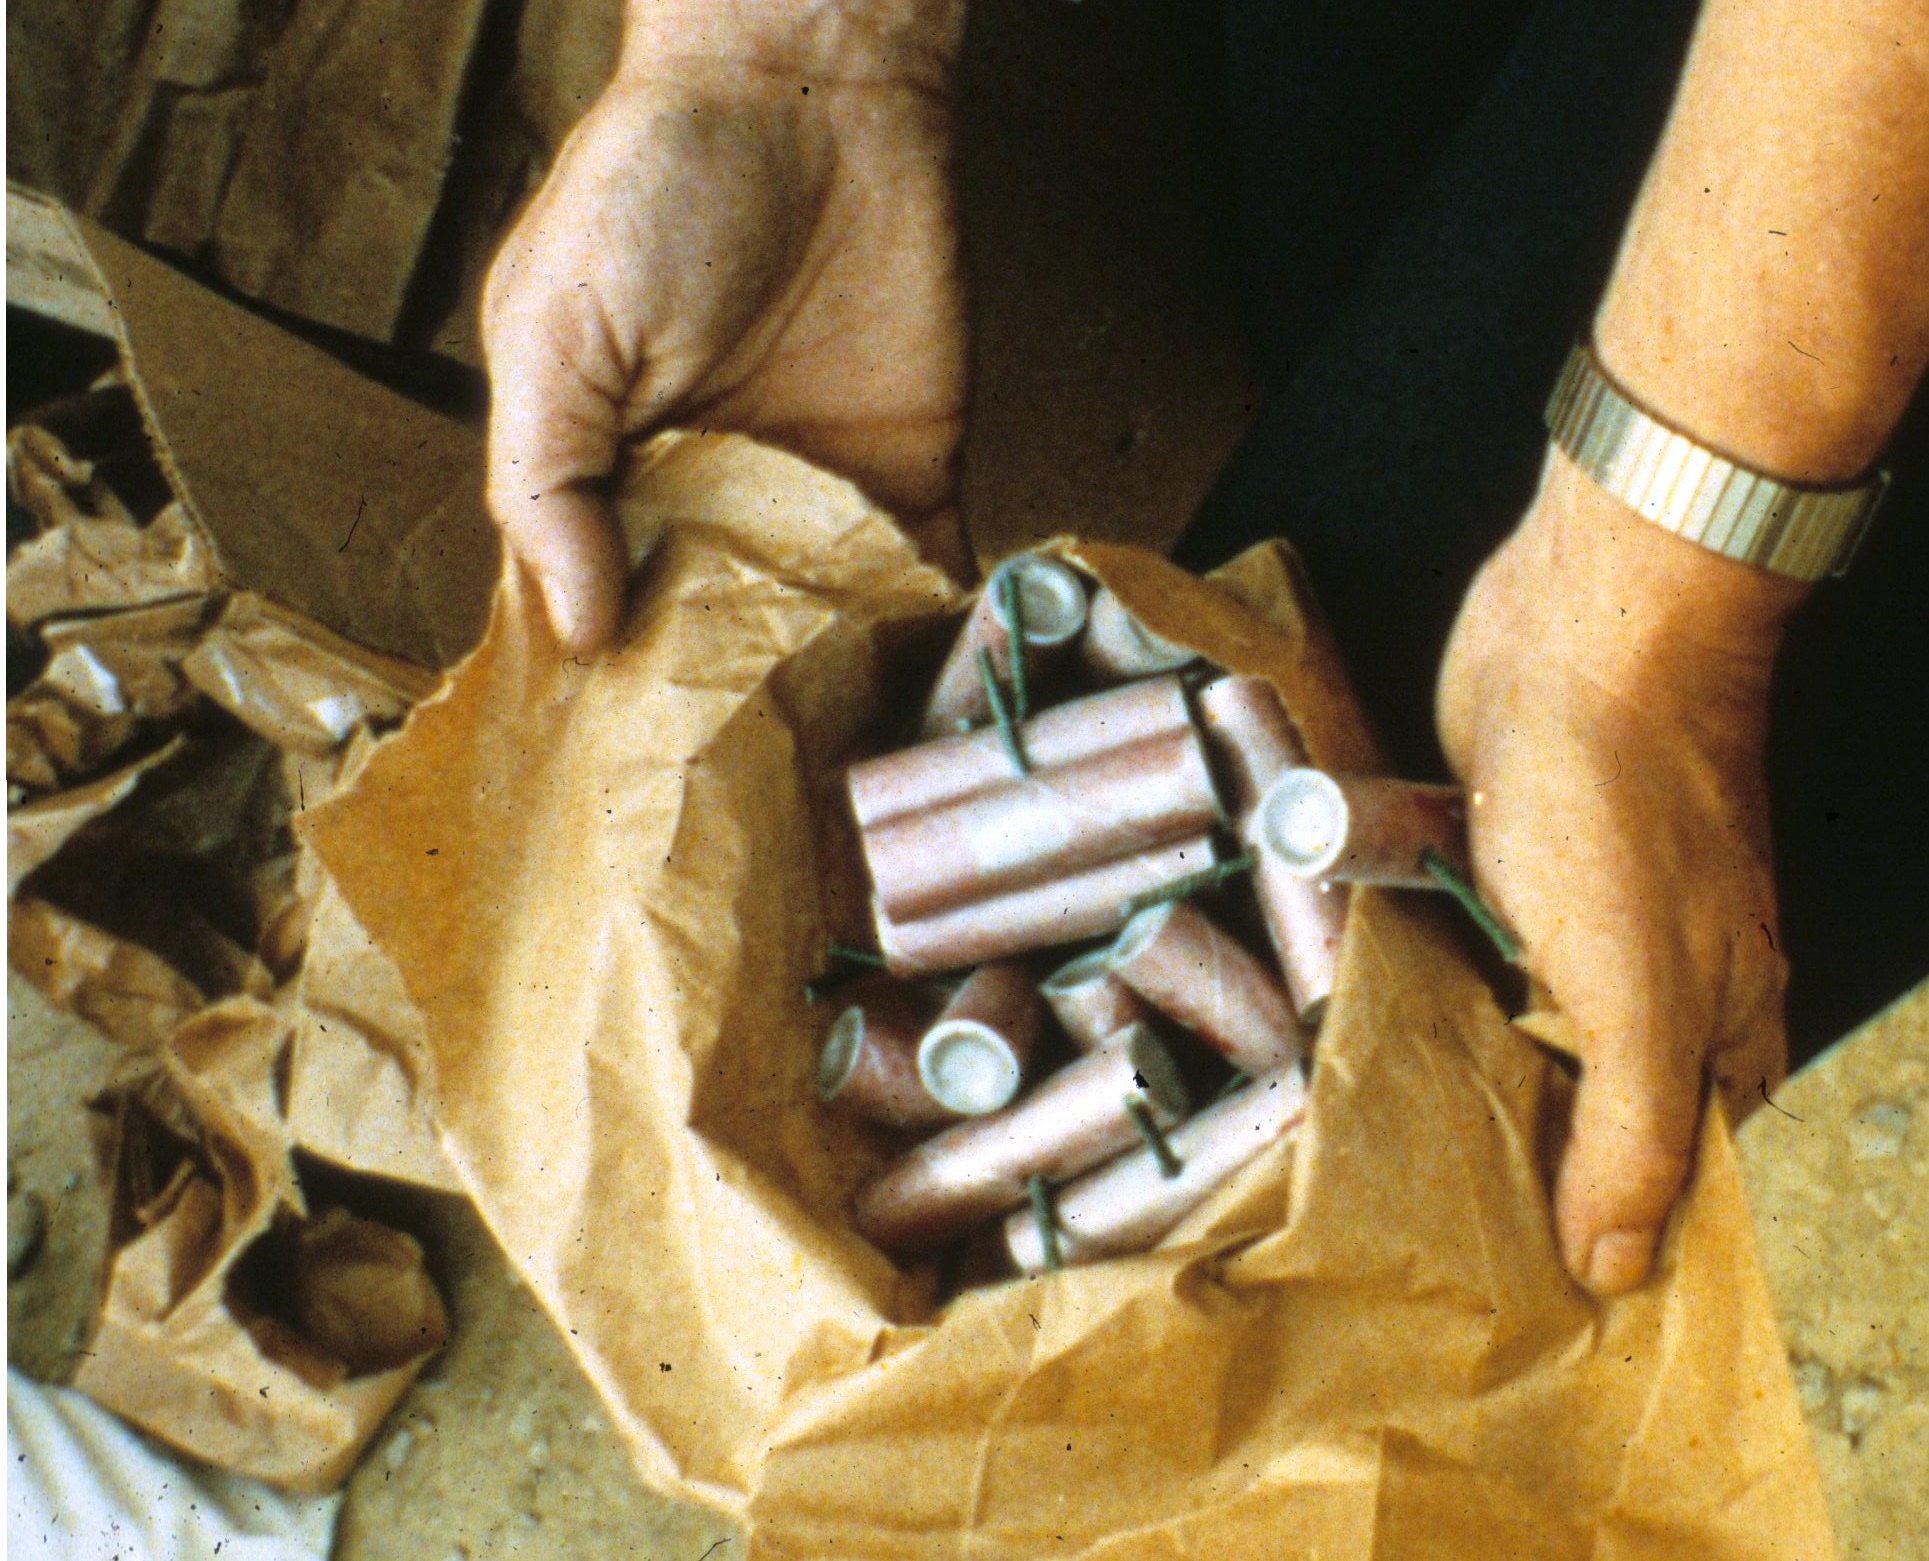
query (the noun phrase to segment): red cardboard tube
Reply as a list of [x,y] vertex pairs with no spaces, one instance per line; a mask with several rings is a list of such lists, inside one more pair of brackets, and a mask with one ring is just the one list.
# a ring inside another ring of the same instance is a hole
[[894,818],[861,833],[861,841],[879,901],[893,919],[917,918],[1042,882],[1207,829],[1224,819],[1198,733],[1189,727],[1091,757],[1064,768],[1030,774],[926,812]]
[[911,976],[955,970],[1037,949],[1075,942],[1116,931],[1126,920],[1126,906],[1135,897],[1163,887],[1216,864],[1219,854],[1210,836],[1201,835],[1125,857],[1039,885],[978,901],[926,918],[895,922],[874,900],[873,909],[879,946],[893,974]]
[[966,1119],[912,1150],[861,1191],[855,1208],[859,1231],[885,1251],[902,1255],[926,1250],[1027,1201],[1028,1178],[1064,1179],[1102,1163],[1138,1142],[1138,1133],[1125,1102],[1141,1098],[1162,1127],[1177,1123],[1185,1108],[1185,1090],[1172,1060],[1150,1029],[1132,1027],[1099,1050],[1052,1074],[1019,1103],[993,1115]]
[[1300,767],[1281,774],[1268,789],[1258,809],[1257,840],[1262,851],[1296,876],[1393,887],[1438,888],[1421,859],[1429,849],[1466,876],[1464,795],[1456,788],[1377,777],[1334,775]]
[[[1008,748],[1000,732],[987,728],[966,735],[944,737],[851,765],[846,776],[853,816],[862,829],[895,817],[921,812],[1012,780],[1015,772]],[[1138,682],[1048,708],[1017,726],[1022,748],[1035,771],[1055,770],[1150,737],[1186,730],[1192,724],[1184,691],[1176,676]]]
[[1002,962],[983,965],[966,980],[920,1040],[915,1064],[924,1089],[932,1098],[960,1115],[980,1115],[1004,1108],[1019,1090],[1042,1023],[1043,1006],[1036,986],[1020,966]]
[[1149,1022],[1154,1010],[1110,970],[1110,949],[1094,950],[1072,961],[1048,977],[1039,990],[1073,1043],[1082,1051],[1094,1051],[1122,1029],[1135,1022]]
[[1197,652],[1148,631],[1109,588],[1101,587],[1092,597],[1085,632],[1080,641],[1080,657],[1085,666],[1100,678],[1134,678],[1172,672],[1198,659]]
[[1307,1035],[1289,999],[1263,965],[1191,903],[1181,899],[1143,911],[1128,923],[1111,949],[1113,972],[1155,1007],[1254,1077],[1298,1063],[1306,1051]]
[[[1166,1176],[1149,1148],[1128,1153],[1062,1188],[1053,1197],[1053,1214],[1061,1262],[1068,1266],[1151,1249],[1201,1203],[1304,1119],[1305,1089],[1299,1069],[1291,1068],[1256,1080],[1204,1110],[1167,1135],[1167,1145],[1180,1164],[1176,1175]],[[1041,1232],[1030,1210],[1009,1217],[1004,1228],[1006,1247],[1019,1271],[1032,1274],[1048,1268]]]
[[1258,805],[1266,790],[1286,771],[1304,766],[1307,759],[1278,693],[1265,678],[1229,675],[1206,686],[1195,696],[1199,720],[1233,792],[1235,827],[1242,844],[1256,856],[1253,888],[1295,1007],[1308,1024],[1316,1024],[1334,985],[1350,896],[1346,888],[1301,877],[1261,847],[1257,825]]
[[921,1081],[918,1063],[919,1045],[937,1002],[927,991],[897,983],[870,979],[852,990],[855,999],[836,1016],[827,1032],[816,1079],[819,1098],[836,1107],[893,1127],[905,1128],[955,1122],[961,1113],[935,1099]]
[[1061,562],[1034,554],[1021,554],[1005,560],[992,571],[938,675],[926,707],[921,729],[928,738],[955,733],[987,720],[990,713],[977,653],[986,651],[999,678],[1008,679],[1011,673],[1011,643],[1002,612],[1006,578],[1015,581],[1023,630],[1025,664],[1028,670],[1043,664],[1048,655],[1070,644],[1084,627],[1087,615],[1086,587],[1077,572]]

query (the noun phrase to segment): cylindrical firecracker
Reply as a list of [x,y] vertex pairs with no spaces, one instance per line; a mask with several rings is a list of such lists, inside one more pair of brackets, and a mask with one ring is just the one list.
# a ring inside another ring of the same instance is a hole
[[1350,895],[1344,884],[1298,877],[1257,848],[1257,840],[1242,836],[1242,841],[1254,853],[1253,890],[1292,1000],[1305,1025],[1318,1027],[1336,982]]
[[1262,851],[1299,877],[1396,887],[1439,888],[1422,863],[1426,852],[1435,852],[1462,877],[1467,873],[1463,794],[1456,788],[1377,777],[1334,775],[1303,768],[1286,771],[1270,786],[1259,808],[1257,838]]
[[1126,921],[1129,902],[1215,865],[1219,854],[1210,836],[1200,835],[1126,857],[1032,887],[970,903],[927,918],[894,921],[874,899],[873,912],[880,949],[892,973],[903,976],[935,974],[1114,932]]
[[1224,819],[1197,731],[1190,728],[1098,754],[1066,768],[1034,773],[925,812],[893,819],[860,833],[879,902],[894,919],[916,918],[1045,881],[1210,828]]
[[1271,784],[1286,771],[1304,766],[1307,758],[1278,695],[1268,680],[1251,676],[1228,676],[1206,686],[1195,696],[1199,719],[1231,785],[1236,830],[1243,845],[1256,856],[1252,885],[1290,994],[1303,1020],[1316,1025],[1334,984],[1350,896],[1345,887],[1303,878],[1260,847],[1257,806]]
[[1149,1029],[1136,1026],[1042,1081],[1029,1095],[1000,1113],[965,1120],[913,1149],[860,1192],[855,1213],[859,1230],[883,1250],[899,1255],[925,1251],[1027,1201],[1028,1178],[1067,1179],[1104,1162],[1138,1142],[1138,1131],[1126,1102],[1139,1098],[1161,1128],[1176,1124],[1185,1110],[1185,1090],[1170,1056]]
[[1016,589],[1021,623],[1024,665],[1027,672],[1042,666],[1050,654],[1072,643],[1088,619],[1086,589],[1077,572],[1061,562],[1033,554],[1019,554],[1000,563],[990,574],[940,671],[927,703],[921,730],[932,737],[963,731],[987,719],[992,713],[983,682],[978,652],[985,651],[998,678],[1009,681],[1012,671],[1010,634],[1005,611],[1006,591]]
[[[1010,781],[1015,773],[1010,750],[1000,731],[987,728],[964,735],[944,737],[851,765],[846,778],[854,817],[862,829],[891,818],[920,812]],[[1171,676],[1137,682],[1044,709],[1017,726],[1021,749],[1035,772],[1055,770],[1147,738],[1183,731],[1192,725],[1183,686]]]
[[835,1107],[893,1127],[905,1128],[954,1122],[962,1113],[935,1098],[921,1080],[918,1063],[920,1040],[931,1021],[937,1000],[925,990],[882,980],[867,980],[851,990],[853,999],[832,1021],[820,1058],[816,1084],[820,1098]]
[[1088,669],[1102,678],[1136,678],[1174,671],[1198,659],[1197,652],[1148,631],[1109,588],[1101,587],[1092,598],[1086,628],[1080,643],[1080,658]]
[[1037,987],[1021,967],[1007,962],[982,966],[966,980],[919,1042],[916,1064],[924,1089],[936,1100],[961,1115],[982,1115],[1003,1108],[1017,1094],[1042,1024],[1042,1006]]
[[[1052,1203],[1061,1263],[1068,1266],[1151,1249],[1216,1190],[1299,1124],[1305,1112],[1305,1089],[1299,1068],[1292,1068],[1255,1080],[1197,1114],[1167,1136],[1167,1145],[1179,1164],[1176,1174],[1167,1175],[1149,1148],[1125,1155],[1056,1191]],[[1005,1223],[1006,1247],[1020,1272],[1035,1273],[1048,1267],[1041,1230],[1030,1211],[1013,1214]]]
[[1273,1072],[1300,1061],[1308,1046],[1306,1033],[1287,995],[1259,961],[1189,901],[1175,901],[1140,912],[1126,926],[1112,947],[1112,971],[1154,1006],[1253,1077]]
[[1214,679],[1194,695],[1197,717],[1229,779],[1235,815],[1252,811],[1271,783],[1286,770],[1305,766],[1306,753],[1272,684],[1264,678],[1248,675],[1231,675]]
[[1042,983],[1039,990],[1073,1043],[1082,1051],[1094,1051],[1127,1025],[1152,1019],[1154,1010],[1110,970],[1110,948],[1101,948],[1081,956],[1060,968]]

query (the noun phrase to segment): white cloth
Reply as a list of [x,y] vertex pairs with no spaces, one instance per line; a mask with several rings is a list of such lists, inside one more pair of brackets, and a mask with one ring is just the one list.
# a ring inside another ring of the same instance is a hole
[[327,1561],[341,1496],[291,1497],[250,1479],[196,1465],[137,1432],[77,1392],[36,1383],[9,1367],[7,1394],[8,1561]]

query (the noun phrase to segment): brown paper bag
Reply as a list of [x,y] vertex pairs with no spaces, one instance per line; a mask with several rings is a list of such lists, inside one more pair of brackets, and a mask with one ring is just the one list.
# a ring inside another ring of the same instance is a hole
[[318,865],[314,912],[306,952],[290,1006],[294,1026],[288,1063],[286,1111],[290,1131],[302,1149],[345,1168],[448,1191],[464,1190],[442,1149],[426,1083],[429,1064],[422,1016],[408,997],[398,972],[355,919]]
[[411,1238],[333,1209],[310,1220],[279,1119],[276,1077],[283,1029],[247,999],[209,1009],[174,1035],[166,1057],[102,1099],[113,1202],[103,1308],[74,1375],[74,1386],[133,1423],[203,1460],[296,1491],[324,1491],[340,1484],[390,1408],[447,1335],[446,1315]]
[[[812,827],[854,736],[877,716],[898,643],[960,599],[848,485],[743,440],[666,436],[640,459],[631,518],[667,528],[615,651],[589,666],[559,657],[528,583],[507,580],[484,646],[306,829],[354,914],[396,963],[425,1021],[446,1145],[503,1246],[557,1319],[652,1478],[745,1521],[754,1557],[980,1557],[1819,1557],[1831,1549],[1823,1506],[1720,1115],[1709,1114],[1695,1171],[1649,1287],[1606,1306],[1585,1299],[1559,1268],[1535,1156],[1544,1054],[1508,1025],[1432,901],[1359,893],[1302,1132],[1227,1185],[1158,1251],[968,1293],[933,1312],[927,1275],[901,1273],[850,1229],[848,1195],[885,1152],[878,1139],[820,1108],[810,1082],[822,1023],[800,994],[830,936],[862,935],[864,888],[847,852]],[[1370,760],[1362,726],[1334,689],[1283,548],[1260,549],[1211,582],[1126,548],[1069,548],[1159,634],[1277,682],[1319,763]]]

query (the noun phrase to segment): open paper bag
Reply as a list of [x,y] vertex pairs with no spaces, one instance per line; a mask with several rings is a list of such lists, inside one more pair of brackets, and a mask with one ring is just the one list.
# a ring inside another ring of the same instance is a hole
[[[559,656],[529,583],[507,579],[486,642],[343,794],[304,821],[348,907],[398,968],[426,1024],[446,1148],[505,1249],[552,1313],[653,1479],[744,1520],[755,1557],[930,1557],[1825,1557],[1831,1549],[1821,1497],[1757,1260],[1726,1125],[1714,1110],[1653,1284],[1598,1307],[1562,1274],[1534,1153],[1548,1062],[1502,1015],[1435,902],[1360,892],[1320,1042],[1309,1120],[1144,1256],[970,1291],[935,1309],[928,1272],[901,1273],[851,1230],[848,1197],[887,1152],[873,1131],[828,1114],[811,1085],[825,1014],[803,996],[829,938],[863,938],[866,897],[838,806],[837,773],[921,632],[962,600],[850,486],[746,440],[671,434],[646,448],[626,502],[638,530],[660,533],[617,650],[589,664]],[[1134,550],[1068,545],[1066,555],[1111,586],[1152,631],[1278,684],[1317,763],[1359,763],[1367,739],[1336,687],[1285,549],[1263,548],[1203,583]]]

